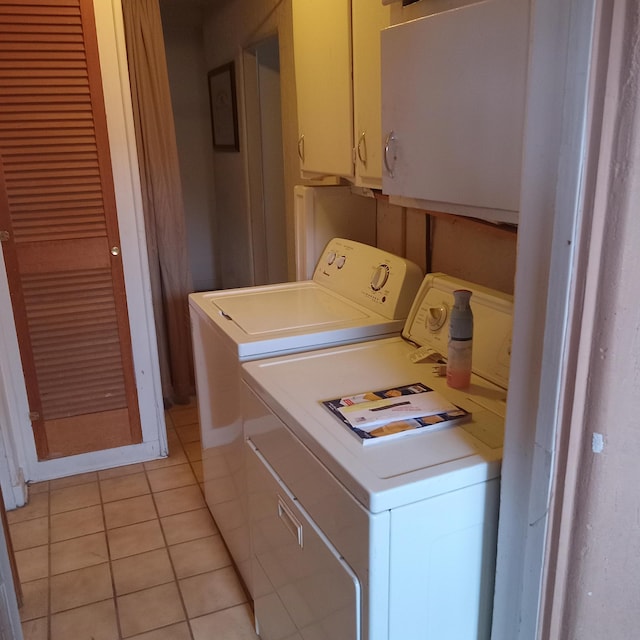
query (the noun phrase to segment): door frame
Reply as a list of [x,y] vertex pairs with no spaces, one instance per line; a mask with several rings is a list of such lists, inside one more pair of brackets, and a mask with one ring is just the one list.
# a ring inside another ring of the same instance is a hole
[[128,310],[143,443],[45,461],[38,461],[31,424],[28,417],[29,411],[8,287],[4,260],[0,260],[0,419],[0,452],[10,460],[10,475],[0,476],[0,481],[11,482],[11,487],[3,487],[8,509],[24,503],[24,481],[37,481],[157,458],[167,454],[167,442],[151,294],[142,202],[124,35],[124,28],[120,0],[94,0],[94,7],[103,86],[110,88],[105,93],[105,106],[109,136]]
[[560,495],[564,439],[580,427],[566,422],[576,388],[575,367],[583,308],[584,260],[590,246],[586,231],[591,223],[589,195],[595,183],[591,163],[601,125],[594,102],[594,90],[602,91],[596,60],[598,37],[596,21],[604,3],[600,0],[571,0],[562,4],[554,0],[531,0],[530,54],[516,282],[513,343],[501,486],[501,501],[492,638],[522,640],[545,637],[542,623],[548,607],[549,587],[553,581],[548,562],[556,544],[550,536],[554,513],[570,495]]
[[[265,184],[265,174],[267,164],[265,160],[265,144],[270,139],[263,126],[265,119],[276,120],[281,127],[282,112],[281,107],[275,115],[263,102],[262,87],[264,80],[264,66],[261,62],[261,55],[267,46],[271,46],[275,43],[279,54],[280,36],[277,31],[245,47],[241,51],[240,79],[242,88],[240,101],[245,127],[244,143],[246,162],[246,188],[249,206],[249,241],[252,259],[253,285],[269,284],[283,281],[283,277],[275,276],[269,269],[275,259],[285,261],[277,265],[286,281],[287,263],[287,240],[284,231],[280,247],[275,248],[268,245],[269,231],[269,211],[273,211],[273,204],[269,199],[269,194]],[[284,161],[282,156],[281,163],[270,167],[272,173],[270,181],[279,180],[283,190],[281,217],[279,222],[286,231],[286,221]],[[284,154],[281,137],[280,142],[280,151]],[[281,93],[279,78],[278,89]]]

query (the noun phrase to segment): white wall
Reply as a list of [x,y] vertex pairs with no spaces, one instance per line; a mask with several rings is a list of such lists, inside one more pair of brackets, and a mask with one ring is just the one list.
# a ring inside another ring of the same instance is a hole
[[[293,225],[293,187],[299,180],[298,160],[296,155],[297,125],[293,60],[291,3],[283,0],[236,0],[232,2],[221,2],[219,8],[213,6],[208,9],[204,24],[205,58],[209,69],[235,60],[239,109],[242,115],[243,99],[241,53],[243,48],[253,46],[268,37],[278,33],[280,64],[284,179],[287,251],[289,279],[295,279],[295,263]],[[239,120],[241,152],[216,152],[213,157],[216,182],[216,210],[218,229],[220,274],[222,286],[226,288],[252,284],[252,261],[250,241],[250,225],[245,153],[245,125],[241,115]]]
[[257,48],[257,54],[259,81],[259,94],[261,106],[262,160],[264,199],[265,238],[267,247],[267,261],[268,283],[276,283],[286,281],[288,277],[287,250],[286,241],[287,234],[286,223],[286,201],[283,180],[283,143],[282,136],[279,56],[277,41],[273,39]]
[[203,10],[199,4],[191,2],[175,2],[160,0],[165,46],[181,173],[189,259],[194,291],[217,289],[219,285],[218,269],[216,260],[215,195],[210,111],[202,26]]

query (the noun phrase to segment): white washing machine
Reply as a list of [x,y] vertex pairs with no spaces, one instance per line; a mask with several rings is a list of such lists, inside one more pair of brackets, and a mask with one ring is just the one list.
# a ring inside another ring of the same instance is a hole
[[250,592],[251,583],[248,524],[246,514],[246,481],[240,400],[241,375],[240,363],[244,361],[342,344],[400,333],[423,276],[419,268],[411,262],[382,250],[350,240],[336,238],[329,242],[319,261],[312,280],[307,281],[192,294],[189,298],[203,458],[203,468],[206,500],[229,550]]
[[[499,482],[508,377],[512,319],[512,297],[437,273],[426,276],[401,336],[245,363],[243,367],[244,427],[248,457],[248,480],[256,625],[263,640],[486,640],[490,634],[498,512]],[[323,403],[340,398],[360,399],[367,393],[415,386],[419,382],[438,392],[443,399],[472,414],[465,423],[445,423],[363,443]],[[449,388],[437,359],[446,352],[449,311],[457,288],[471,289],[474,318],[473,372],[471,386],[460,391]],[[436,353],[426,361],[412,362],[417,345],[426,345]]]

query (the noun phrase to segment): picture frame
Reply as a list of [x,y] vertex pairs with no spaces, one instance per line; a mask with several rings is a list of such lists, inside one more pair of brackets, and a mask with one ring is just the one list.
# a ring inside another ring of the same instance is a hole
[[235,79],[235,66],[233,61],[208,71],[208,80],[213,142],[214,151],[239,151],[238,118]]

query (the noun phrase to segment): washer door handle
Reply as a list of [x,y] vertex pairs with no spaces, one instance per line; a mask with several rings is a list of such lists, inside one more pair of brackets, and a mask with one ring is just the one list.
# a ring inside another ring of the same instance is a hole
[[297,541],[298,545],[303,549],[303,533],[302,526],[289,507],[278,494],[278,516],[281,520],[287,529]]

